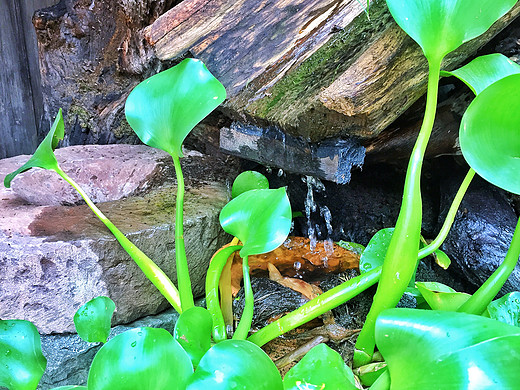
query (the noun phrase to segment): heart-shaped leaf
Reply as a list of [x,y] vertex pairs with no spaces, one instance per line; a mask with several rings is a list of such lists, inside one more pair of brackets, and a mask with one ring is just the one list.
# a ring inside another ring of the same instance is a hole
[[501,188],[520,195],[520,138],[519,134],[520,120],[520,74],[515,74],[504,78],[494,83],[477,95],[466,111],[461,122],[459,137],[462,152],[469,165],[482,177],[493,184]]
[[420,45],[425,55],[429,60],[439,64],[444,56],[457,48],[462,44],[482,34],[497,20],[513,7],[517,0],[498,0],[494,1],[484,0],[387,0],[388,7],[397,24]]
[[275,249],[285,241],[291,228],[291,206],[284,187],[277,189],[267,189],[251,190],[243,193],[229,202],[222,210],[220,214],[220,224],[226,232],[236,237],[244,244],[240,252],[240,257],[265,253]]
[[58,169],[58,163],[54,154],[54,152],[60,140],[64,139],[64,125],[61,108],[59,111],[49,132],[28,161],[21,167],[15,171],[7,175],[4,179],[4,185],[6,188],[10,188],[11,182],[17,175],[30,169],[36,167],[44,169],[53,170]]
[[224,340],[211,348],[202,358],[194,374],[187,385],[186,390],[227,390],[231,389],[252,390],[279,390],[283,389],[282,379],[275,365],[262,349],[247,340]]
[[174,331],[174,337],[177,341],[190,357],[194,368],[198,365],[201,358],[211,347],[212,318],[209,311],[201,307],[194,306],[182,313],[176,323]]
[[160,389],[179,390],[184,390],[188,379],[193,374],[193,366],[188,355],[170,333],[163,329],[142,327],[130,330],[118,335],[106,343],[98,352],[94,358],[88,376],[88,389],[103,390],[133,390],[137,389],[144,390],[156,390]]
[[88,342],[106,342],[108,338],[111,326],[111,321],[115,308],[115,304],[110,298],[103,296],[99,296],[86,303],[78,309],[74,316],[74,322],[77,333],[82,339]]
[[128,97],[125,106],[125,114],[128,122],[143,143],[149,146],[164,150],[173,156],[182,157],[181,145],[187,135],[198,123],[223,102],[226,96],[225,88],[208,70],[200,60],[192,59],[186,59],[177,65],[145,80],[135,87]]
[[416,285],[421,294],[432,310],[455,311],[470,298],[471,295],[465,293],[457,292],[450,287],[438,282],[416,282]]
[[461,80],[477,95],[490,85],[499,80],[510,75],[520,73],[520,66],[502,54],[496,53],[488,55],[480,56],[464,66],[451,72],[445,71],[440,72],[442,76],[455,76]]
[[31,322],[23,320],[0,320],[0,387],[6,387],[10,390],[35,390],[46,368],[46,360],[42,353],[40,336],[37,329]]
[[501,322],[514,326],[520,327],[520,292],[512,292],[490,303],[487,308],[490,318],[494,319]]
[[311,349],[297,364],[288,371],[284,378],[283,382],[284,390],[317,389],[328,389],[332,390],[337,389],[352,390],[356,390],[354,375],[351,369],[345,363],[339,353],[333,350],[325,344],[319,344]]
[[359,268],[361,273],[367,272],[383,264],[393,233],[394,228],[384,228],[375,233],[375,234],[371,239],[361,255],[360,259]]
[[407,390],[426,389],[445,389],[456,390],[479,389],[516,389],[520,379],[520,371],[512,368],[520,365],[520,329],[500,322],[479,316],[461,313],[407,309],[390,309],[382,312],[377,321],[376,328],[376,341],[379,349],[388,365],[391,381],[391,389]]
[[262,174],[258,172],[254,171],[246,171],[239,174],[235,179],[232,186],[231,197],[235,198],[239,195],[247,191],[254,189],[269,189],[269,184],[268,179]]

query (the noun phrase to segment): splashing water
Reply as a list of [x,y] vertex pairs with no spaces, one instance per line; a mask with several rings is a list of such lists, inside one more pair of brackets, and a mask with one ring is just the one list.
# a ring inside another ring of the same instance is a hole
[[[306,183],[307,187],[307,195],[305,201],[305,212],[307,223],[308,230],[308,234],[310,241],[310,248],[313,252],[316,248],[317,238],[320,233],[318,224],[313,224],[311,221],[311,213],[316,212],[318,207],[315,201],[314,196],[314,191],[319,192],[324,192],[325,188],[324,184],[318,179],[314,177],[310,176],[305,176],[302,180]],[[320,209],[320,215],[321,213],[321,207]]]

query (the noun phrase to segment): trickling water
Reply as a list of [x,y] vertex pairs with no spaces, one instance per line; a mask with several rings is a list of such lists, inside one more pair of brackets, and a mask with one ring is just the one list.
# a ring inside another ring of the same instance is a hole
[[326,206],[320,206],[320,214],[324,219],[326,225],[327,233],[327,237],[324,243],[325,253],[326,251],[327,256],[331,256],[332,255],[334,251],[333,246],[333,242],[331,237],[333,232],[332,223],[332,216],[330,211],[328,207]]
[[[310,176],[305,176],[302,180],[306,183],[307,187],[307,195],[305,201],[305,212],[307,223],[308,230],[308,234],[310,241],[310,247],[311,251],[315,250],[317,241],[317,237],[321,234],[320,229],[318,224],[313,224],[311,220],[311,213],[316,212],[317,210],[317,205],[314,198],[314,191],[319,192],[324,192],[325,188],[324,184],[318,179],[314,177]],[[320,212],[321,215],[321,209]]]

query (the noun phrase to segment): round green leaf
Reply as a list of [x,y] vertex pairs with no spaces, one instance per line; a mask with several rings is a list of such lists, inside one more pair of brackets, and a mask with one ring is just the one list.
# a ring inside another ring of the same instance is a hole
[[51,170],[57,170],[58,164],[54,152],[60,140],[64,139],[64,126],[61,107],[49,132],[28,161],[21,167],[15,171],[7,175],[4,179],[4,185],[6,188],[10,188],[11,182],[17,175],[30,169],[36,167]]
[[247,191],[254,189],[269,189],[269,184],[268,179],[262,174],[258,172],[254,171],[246,171],[239,174],[235,179],[232,186],[231,197],[235,198],[239,195]]
[[170,333],[163,329],[142,327],[130,330],[119,335],[108,341],[98,352],[94,358],[88,376],[88,389],[97,390],[111,390],[115,389],[122,390],[184,390],[187,381],[194,371],[188,355]]
[[438,282],[416,282],[416,285],[421,294],[432,310],[455,311],[470,298],[471,295],[464,293],[457,292],[450,287]]
[[291,206],[284,187],[277,189],[261,189],[248,191],[231,200],[222,210],[220,214],[220,224],[226,232],[236,237],[244,244],[240,252],[240,257],[265,253],[275,249],[285,241],[291,228]]
[[246,340],[232,340],[228,339],[214,345],[203,357],[188,384],[185,390],[227,390],[231,389],[250,390],[279,390],[283,389],[282,379],[275,365],[260,347]]
[[128,97],[125,106],[125,114],[128,122],[143,143],[149,146],[163,150],[175,156],[182,157],[181,146],[188,133],[206,116],[223,102],[226,96],[225,88],[208,70],[200,60],[192,59],[186,59],[177,65],[145,80],[135,87]]
[[485,0],[387,0],[388,7],[397,24],[420,45],[425,55],[429,60],[439,64],[444,56],[466,42],[482,34],[497,20],[513,7],[517,0],[497,0],[493,1]]
[[352,390],[356,390],[354,375],[351,369],[345,363],[339,353],[333,350],[325,344],[319,344],[313,348],[293,367],[286,374],[283,381],[284,390],[317,389],[328,389],[333,390],[337,389]]
[[520,327],[520,292],[512,292],[490,303],[487,308],[490,318],[510,325]]
[[489,55],[479,56],[464,66],[451,72],[445,71],[440,72],[442,76],[454,76],[458,78],[462,81],[477,95],[490,85],[499,80],[510,75],[520,73],[520,66],[502,54],[495,53]]
[[519,134],[520,120],[520,74],[515,74],[504,78],[494,83],[477,95],[466,111],[461,122],[459,137],[462,152],[469,165],[482,177],[493,184],[501,188],[520,195],[520,138]]
[[427,390],[442,389],[458,390],[479,389],[515,389],[520,380],[520,371],[512,368],[520,365],[520,329],[488,318],[462,313],[407,309],[390,309],[382,312],[376,322],[376,343],[388,366],[391,380],[391,389],[407,390],[423,389]]
[[111,321],[115,308],[115,304],[109,297],[101,296],[93,299],[86,303],[78,309],[74,316],[74,322],[77,333],[82,339],[88,342],[101,342],[105,343],[107,341],[111,327]]
[[46,360],[42,353],[40,336],[37,329],[31,322],[23,320],[0,320],[0,387],[6,387],[11,390],[35,390],[46,368]]
[[394,228],[386,228],[378,231],[371,239],[361,255],[359,267],[361,273],[367,272],[383,264],[392,236]]
[[174,337],[177,341],[190,357],[194,367],[196,367],[202,357],[211,347],[212,318],[210,312],[204,308],[195,306],[183,312],[180,316],[176,323],[174,331]]

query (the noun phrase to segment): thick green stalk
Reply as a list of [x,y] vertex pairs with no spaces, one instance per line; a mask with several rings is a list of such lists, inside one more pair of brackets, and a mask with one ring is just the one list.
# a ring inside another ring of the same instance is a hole
[[127,252],[140,268],[149,280],[156,286],[163,296],[167,299],[177,312],[182,313],[179,293],[176,287],[164,272],[147,256],[130,241],[123,234],[96,206],[90,199],[83,189],[59,168],[55,171],[67,182],[74,188],[75,188],[98,218],[99,218],[112,233],[126,252]]
[[243,271],[243,286],[245,294],[244,308],[238,325],[232,338],[236,340],[245,340],[247,337],[252,323],[254,307],[254,297],[250,278],[248,260],[248,256],[246,256],[242,259]]
[[263,328],[249,337],[248,340],[260,346],[293,329],[303,324],[348,301],[376,283],[379,279],[382,267],[380,266],[349,280],[334,288],[318,296],[304,305]]
[[206,291],[206,306],[212,317],[213,321],[213,339],[216,343],[227,339],[226,327],[219,300],[218,287],[222,271],[228,259],[235,251],[240,250],[243,246],[235,245],[220,249],[214,256],[211,261],[206,276],[206,283],[205,287]]
[[475,293],[456,311],[465,313],[478,315],[482,314],[489,304],[493,300],[509,277],[515,268],[520,256],[520,218],[514,232],[510,246],[503,262]]
[[425,152],[432,130],[436,111],[440,68],[440,61],[431,61],[429,65],[428,87],[426,107],[424,119],[410,159],[406,174],[402,204],[391,241],[384,262],[381,276],[371,309],[357,341],[354,356],[354,363],[356,367],[369,363],[375,348],[375,327],[376,319],[383,310],[394,307],[398,303],[410,281],[416,268],[422,219],[422,211],[420,183],[422,164]]
[[185,249],[183,230],[183,215],[184,193],[184,181],[179,157],[175,155],[172,155],[176,174],[177,184],[176,210],[175,227],[175,253],[177,277],[177,281],[179,288],[182,310],[184,311],[194,306],[194,301],[191,287],[191,283]]
[[450,230],[461,202],[476,172],[471,168],[470,168],[456,194],[453,200],[442,227],[438,235],[430,244],[419,250],[418,257],[419,260],[431,254],[437,250],[442,244],[446,238]]

